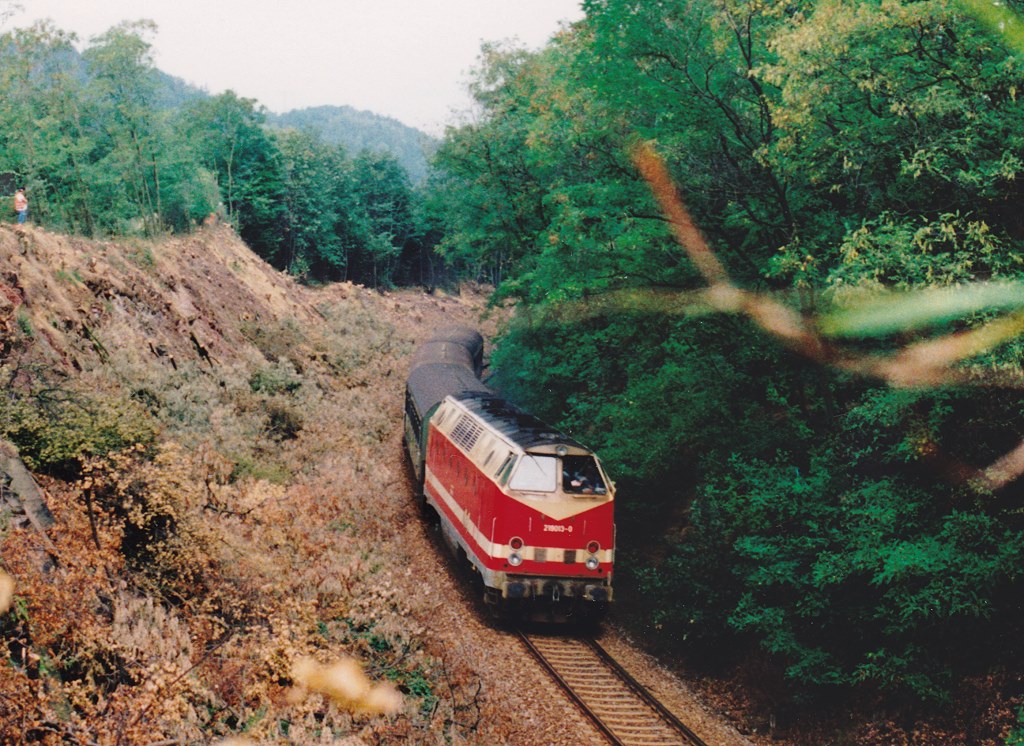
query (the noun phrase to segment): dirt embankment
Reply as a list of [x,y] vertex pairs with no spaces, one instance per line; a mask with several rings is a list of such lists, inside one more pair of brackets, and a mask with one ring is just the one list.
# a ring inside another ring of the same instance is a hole
[[[373,291],[344,283],[318,289],[302,287],[256,258],[227,227],[207,228],[192,236],[158,241],[97,242],[0,225],[0,377],[4,386],[0,433],[18,442],[47,499],[55,524],[42,530],[16,511],[0,512],[0,569],[15,580],[12,610],[0,616],[0,637],[9,653],[0,682],[0,743],[214,743],[233,735],[268,743],[362,743],[569,744],[595,736],[507,635],[489,626],[413,502],[400,451],[402,388],[409,352],[437,325],[459,322],[495,332],[499,316],[484,314],[485,295],[470,288],[457,295]],[[346,656],[360,661],[373,680],[390,682],[404,695],[401,713],[387,717],[355,712],[294,688],[294,663],[306,656],[327,662]],[[606,641],[713,743],[744,743],[735,731],[700,705],[684,685],[609,632]]]

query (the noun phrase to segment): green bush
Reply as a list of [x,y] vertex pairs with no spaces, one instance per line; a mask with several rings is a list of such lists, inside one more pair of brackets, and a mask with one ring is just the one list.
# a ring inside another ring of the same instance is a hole
[[1005,746],[1024,746],[1024,708],[1017,711],[1018,719],[1018,726],[1011,731],[1006,737],[1004,742]]
[[289,394],[294,393],[302,387],[303,382],[301,376],[297,373],[293,364],[287,360],[279,360],[272,365],[263,367],[253,373],[249,379],[249,385],[252,393],[262,393],[270,395],[279,394]]
[[[954,459],[974,464],[989,464],[1015,444],[1002,425],[1021,420],[1020,406],[1010,391],[888,389],[851,381],[784,353],[735,318],[681,319],[623,314],[590,322],[512,327],[493,356],[502,390],[596,449],[619,485],[620,581],[635,583],[641,599],[656,599],[649,614],[667,637],[695,655],[747,641],[761,647],[797,687],[808,693],[825,688],[865,687],[940,701],[956,678],[993,657],[992,640],[1020,640],[1020,625],[1011,601],[1021,593],[1024,535],[1003,502],[947,476]],[[651,542],[650,525],[669,526],[681,537],[645,565],[634,542]],[[1000,656],[1024,653],[1020,646],[1000,643]]]
[[139,444],[148,446],[155,440],[156,426],[149,414],[141,405],[128,399],[85,394],[68,390],[50,389],[36,393],[21,393],[9,391],[0,400],[0,435],[14,443],[27,466],[31,470],[66,477],[77,477],[84,459],[103,456]]

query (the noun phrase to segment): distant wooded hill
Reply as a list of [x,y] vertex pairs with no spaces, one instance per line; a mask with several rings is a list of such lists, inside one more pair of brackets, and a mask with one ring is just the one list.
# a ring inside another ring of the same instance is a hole
[[[384,151],[392,154],[406,170],[414,184],[422,183],[426,179],[428,158],[438,144],[436,140],[420,130],[407,126],[392,118],[347,106],[320,106],[290,111],[283,114],[267,113],[267,123],[274,128],[310,129],[320,134],[326,143],[343,145],[352,157],[363,151],[379,152]],[[160,72],[159,102],[165,108],[179,108],[193,100],[210,96],[206,92],[170,75]]]
[[365,150],[374,151],[386,151],[392,154],[407,171],[413,183],[422,183],[426,178],[428,154],[436,147],[436,141],[421,131],[405,125],[394,119],[346,106],[321,106],[291,111],[284,114],[268,114],[267,121],[272,127],[310,129],[319,132],[328,143],[343,145],[353,155]]

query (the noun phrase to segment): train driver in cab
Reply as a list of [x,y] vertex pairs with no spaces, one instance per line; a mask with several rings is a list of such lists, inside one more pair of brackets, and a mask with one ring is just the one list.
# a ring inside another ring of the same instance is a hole
[[592,457],[566,456],[563,460],[563,492],[579,494],[604,494],[606,490],[595,463]]

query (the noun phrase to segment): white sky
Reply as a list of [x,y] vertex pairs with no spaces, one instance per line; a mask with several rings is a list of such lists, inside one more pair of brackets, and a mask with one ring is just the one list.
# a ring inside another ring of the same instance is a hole
[[529,48],[539,48],[557,31],[561,22],[583,18],[579,0],[302,0],[296,3],[265,0],[17,0],[23,8],[4,24],[2,31],[50,17],[58,28],[78,34],[79,46],[123,20],[151,19],[159,26],[156,36],[150,39],[157,68],[216,94],[228,89],[255,100],[275,112],[321,105],[346,105],[388,116],[436,135],[470,104],[464,87],[483,42],[516,38]]

